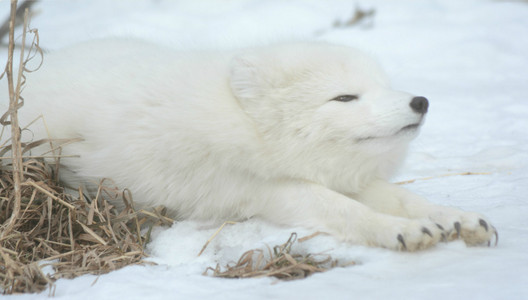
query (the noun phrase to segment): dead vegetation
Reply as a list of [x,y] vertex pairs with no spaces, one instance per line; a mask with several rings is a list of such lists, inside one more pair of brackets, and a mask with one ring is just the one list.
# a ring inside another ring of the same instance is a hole
[[396,182],[396,184],[401,185],[413,183],[417,181],[429,180],[434,179],[445,177],[460,176],[482,175],[489,175],[492,173],[488,172],[463,172],[461,173],[454,173],[442,174],[440,175],[427,177],[414,179],[408,180],[406,181]]
[[355,10],[353,13],[348,19],[344,21],[338,20],[335,21],[333,25],[334,28],[344,28],[354,26],[359,24],[363,22],[369,22],[367,26],[367,27],[371,27],[376,12],[375,9],[373,9],[365,10],[358,7],[357,6]]
[[369,9],[367,10],[357,7],[355,9],[349,17],[345,19],[336,19],[333,23],[330,28],[321,29],[314,32],[314,36],[320,36],[328,32],[329,30],[342,29],[353,27],[359,27],[365,29],[372,28],[374,25],[374,18],[376,13],[376,9]]
[[[59,278],[71,278],[85,274],[103,274],[131,264],[140,264],[145,256],[143,248],[149,239],[150,230],[141,232],[140,228],[151,218],[160,223],[168,220],[156,211],[148,214],[138,212],[134,209],[129,192],[108,188],[101,184],[95,199],[87,199],[80,189],[78,197],[65,193],[52,177],[52,167],[42,159],[23,159],[24,180],[21,186],[21,200],[19,212],[14,222],[10,221],[15,212],[15,201],[11,165],[3,164],[0,168],[0,221],[2,233],[0,239],[0,282],[5,293],[39,292]],[[110,203],[121,199],[125,204],[125,209],[119,212]],[[46,265],[53,267],[54,273],[44,274],[41,268]]]
[[[225,278],[241,278],[264,277],[274,277],[281,280],[292,280],[305,278],[315,273],[324,272],[330,269],[338,266],[338,261],[332,259],[329,255],[321,254],[295,254],[291,249],[297,241],[297,233],[292,233],[286,243],[273,247],[272,251],[269,247],[267,255],[263,249],[256,249],[245,251],[235,265],[227,265],[223,271],[218,263],[214,269],[210,267],[205,270],[204,275],[211,271],[213,276]],[[354,261],[341,266],[355,265]],[[319,259],[316,257],[323,257]]]
[[[0,120],[2,127],[2,136],[10,127],[11,138],[0,147],[0,175],[0,291],[5,294],[39,292],[49,286],[52,295],[54,281],[60,278],[71,278],[85,274],[103,274],[127,265],[143,263],[144,254],[144,246],[149,240],[150,230],[141,230],[145,225],[168,224],[173,221],[165,216],[162,209],[151,211],[138,211],[134,209],[131,194],[127,190],[121,191],[101,182],[97,194],[92,199],[80,189],[76,195],[69,193],[58,183],[58,166],[60,162],[61,144],[73,142],[47,139],[24,143],[19,139],[21,130],[18,121],[18,111],[24,103],[21,93],[26,82],[24,72],[32,72],[26,68],[26,64],[41,53],[38,43],[38,30],[28,28],[28,10],[25,9],[24,26],[21,41],[19,70],[16,75],[13,68],[14,40],[14,30],[17,12],[17,0],[12,0],[9,27],[8,61],[5,71],[0,77],[7,77],[9,92],[9,109]],[[54,158],[51,163],[40,156],[31,156],[31,149],[48,143]],[[118,211],[111,203],[123,200],[125,209]],[[27,50],[25,45],[27,33],[33,34],[33,41]],[[52,266],[51,274],[47,274],[42,270],[46,266]]]
[[[15,21],[14,26],[18,26],[23,24],[24,16],[24,15],[27,8],[30,12],[31,15],[31,9],[34,4],[38,2],[38,0],[26,0],[21,3],[17,8],[15,12]],[[5,21],[0,27],[0,45],[3,45],[2,42],[5,36],[9,35],[10,22],[11,18],[9,18],[5,20]]]

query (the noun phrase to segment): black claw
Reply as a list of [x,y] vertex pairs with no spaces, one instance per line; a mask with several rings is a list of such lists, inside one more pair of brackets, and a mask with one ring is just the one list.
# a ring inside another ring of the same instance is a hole
[[457,233],[457,238],[460,238],[461,228],[461,224],[459,222],[455,222],[454,225],[455,229]]
[[437,223],[435,223],[438,228],[443,231],[445,230],[444,227]]
[[441,234],[441,238],[442,242],[448,242],[447,237],[447,236],[443,231]]
[[429,235],[431,237],[433,237],[431,232],[430,231],[430,230],[425,227],[422,227],[421,232],[422,230],[422,233]]
[[496,240],[495,242],[495,246],[497,246],[499,238],[497,230],[492,226],[492,228],[493,228]]
[[408,250],[407,249],[403,236],[400,234],[398,234],[397,238],[400,243],[401,243],[404,250]]
[[479,223],[486,231],[487,233],[488,229],[488,225],[487,222],[482,219],[479,219]]
[[[498,233],[496,229],[494,228],[496,227],[491,226],[491,227],[493,230],[493,232],[495,236],[495,241],[494,246],[497,246],[499,237],[498,238]],[[491,247],[491,238],[488,242],[488,247]]]

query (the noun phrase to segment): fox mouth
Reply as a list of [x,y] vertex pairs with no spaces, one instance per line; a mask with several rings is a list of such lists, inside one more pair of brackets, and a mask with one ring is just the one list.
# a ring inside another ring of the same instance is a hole
[[409,133],[414,132],[421,126],[421,122],[417,123],[415,123],[407,125],[403,127],[391,135],[381,136],[370,136],[362,138],[358,138],[355,140],[359,142],[383,138],[395,137],[397,136]]
[[413,131],[419,128],[421,124],[419,123],[415,123],[413,124],[407,125],[401,128],[399,131],[394,134],[397,135],[399,135],[398,134],[410,131]]

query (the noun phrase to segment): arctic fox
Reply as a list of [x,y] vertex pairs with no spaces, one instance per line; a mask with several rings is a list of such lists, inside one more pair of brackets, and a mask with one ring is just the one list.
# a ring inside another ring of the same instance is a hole
[[[70,171],[64,180],[110,178],[119,186],[131,189],[136,203],[144,206],[165,205],[176,219],[220,220],[241,220],[254,217],[289,226],[303,226],[327,232],[342,240],[357,244],[412,251],[429,247],[444,239],[462,238],[468,244],[487,244],[497,232],[484,216],[434,204],[388,181],[402,161],[409,143],[417,134],[429,107],[427,98],[392,90],[384,73],[372,59],[355,49],[323,43],[295,43],[228,51],[179,51],[138,41],[122,40],[101,40],[78,45],[46,56],[41,70],[28,75],[27,86],[23,92],[25,103],[19,114],[26,123],[43,114],[52,138],[78,138],[83,141],[65,146],[62,153],[81,157],[61,159],[65,169]],[[46,137],[45,132],[33,131],[33,139]]]

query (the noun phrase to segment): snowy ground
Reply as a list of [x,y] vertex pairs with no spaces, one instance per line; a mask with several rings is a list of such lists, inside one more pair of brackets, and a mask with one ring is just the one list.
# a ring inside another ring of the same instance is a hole
[[[293,230],[301,236],[312,233],[300,228],[279,228],[256,220],[229,226],[220,233],[201,257],[196,257],[204,243],[216,229],[192,222],[182,222],[158,231],[149,249],[156,266],[132,266],[99,277],[85,276],[71,280],[58,280],[55,297],[62,299],[156,299],[165,298],[188,299],[352,299],[528,299],[528,102],[528,2],[458,0],[446,1],[303,1],[253,0],[209,1],[124,1],[43,1],[35,6],[39,12],[31,24],[39,29],[42,47],[51,50],[83,40],[106,36],[134,36],[178,47],[227,47],[298,38],[330,41],[359,47],[377,56],[393,80],[394,87],[429,97],[431,104],[428,119],[420,137],[414,143],[407,163],[396,181],[470,171],[490,173],[486,175],[441,177],[408,184],[407,188],[426,196],[432,201],[483,213],[493,221],[500,234],[499,246],[490,248],[468,248],[461,242],[442,244],[430,250],[417,253],[399,253],[338,243],[329,236],[319,236],[299,245],[295,250],[315,253],[325,251],[341,261],[356,261],[358,265],[345,268],[338,268],[299,281],[277,282],[273,279],[227,280],[201,276],[206,267],[236,261],[245,250],[284,243]],[[357,3],[360,7],[377,9],[374,19],[358,27],[332,29],[333,21],[349,19]],[[37,299],[47,297],[47,291],[37,295],[4,296],[8,299]],[[0,16],[2,20],[8,13],[9,1],[0,1]],[[6,53],[2,50],[2,64]]]

